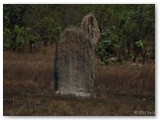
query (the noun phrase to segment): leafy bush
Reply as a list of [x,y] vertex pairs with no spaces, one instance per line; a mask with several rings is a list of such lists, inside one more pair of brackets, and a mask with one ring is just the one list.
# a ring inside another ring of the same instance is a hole
[[25,36],[25,31],[23,27],[19,27],[17,24],[14,28],[14,29],[13,33],[16,34],[16,51],[18,52],[22,52],[23,49],[26,41],[25,42],[25,38],[24,34]]
[[4,40],[3,45],[4,49],[9,49],[11,45],[11,34],[12,34],[10,30],[10,29],[5,28],[3,34]]
[[5,28],[3,33],[4,37],[4,44],[3,42],[4,46],[4,49],[13,49],[17,51],[17,52],[21,52],[26,42],[25,39],[25,29],[22,27],[17,26],[19,25],[15,25],[13,30],[12,30]]
[[108,59],[110,57],[115,56],[113,57],[117,56],[117,53],[120,48],[120,43],[119,45],[118,41],[119,43],[117,35],[113,32],[112,33],[109,29],[108,31],[104,32],[101,33],[101,38],[96,47],[96,52],[99,57],[100,57],[101,61],[102,62],[106,64],[108,64],[107,58]]

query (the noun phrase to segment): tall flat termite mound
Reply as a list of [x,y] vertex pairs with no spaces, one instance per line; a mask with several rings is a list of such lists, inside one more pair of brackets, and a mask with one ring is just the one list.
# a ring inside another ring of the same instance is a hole
[[[90,17],[84,17],[81,24],[81,27],[79,28],[72,26],[66,28],[62,34],[61,32],[60,39],[57,44],[56,48],[55,65],[55,72],[54,76],[56,93],[68,95],[83,96],[87,97],[92,96],[93,92],[94,80],[94,43],[95,45],[97,40],[98,42],[98,37],[96,37],[93,34],[95,30],[94,29],[92,23],[95,18],[93,14],[91,14],[91,15],[93,19],[90,22],[86,19],[90,19]],[[87,29],[86,23],[88,23],[87,25],[91,28]],[[96,28],[98,26],[97,22],[96,24]],[[88,30],[88,29],[89,29],[89,33]]]

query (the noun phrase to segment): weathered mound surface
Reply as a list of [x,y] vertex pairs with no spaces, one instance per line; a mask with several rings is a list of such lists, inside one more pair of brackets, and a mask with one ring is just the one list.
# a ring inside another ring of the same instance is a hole
[[69,27],[65,29],[63,33],[61,33],[60,40],[57,45],[56,51],[55,64],[55,84],[56,92],[62,94],[70,95],[83,96],[88,97],[93,95],[94,77],[94,44],[96,44],[100,37],[100,35],[98,25],[96,20],[93,14],[89,14],[83,18],[81,25],[81,27],[79,28],[72,26]]
[[99,42],[100,36],[100,32],[97,21],[94,15],[92,14],[94,13],[89,13],[88,15],[84,16],[83,20],[82,18],[81,26],[82,30],[86,31],[91,39],[92,44],[97,44],[98,40]]

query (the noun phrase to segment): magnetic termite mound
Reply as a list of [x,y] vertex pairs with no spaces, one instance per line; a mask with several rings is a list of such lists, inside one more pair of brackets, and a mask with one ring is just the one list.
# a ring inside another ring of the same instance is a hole
[[80,28],[79,28],[72,26],[66,28],[62,34],[61,32],[60,39],[57,43],[56,47],[54,73],[54,80],[56,93],[68,95],[72,95],[79,96],[89,97],[93,95],[94,77],[94,46],[98,41],[100,37],[100,32],[98,26],[97,21],[93,13],[89,13],[89,14],[85,16],[82,20]]

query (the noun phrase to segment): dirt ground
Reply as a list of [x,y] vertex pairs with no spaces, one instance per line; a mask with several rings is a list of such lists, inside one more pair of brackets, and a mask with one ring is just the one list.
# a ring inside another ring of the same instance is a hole
[[60,116],[68,115],[66,116],[86,116],[90,115],[93,116],[97,115],[114,116],[151,116],[155,116],[155,65],[154,61],[149,61],[145,64],[134,64],[128,61],[124,61],[122,64],[112,65],[100,65],[98,60],[96,57],[95,74],[96,77],[95,82],[95,88],[94,88],[96,95],[94,98],[83,98],[71,96],[62,96],[55,94],[53,82],[54,51],[52,46],[49,48],[45,48],[40,51],[33,53],[15,53],[7,51],[4,51],[3,60],[3,112],[4,116],[40,116],[44,116],[48,115],[53,116],[55,115]]

